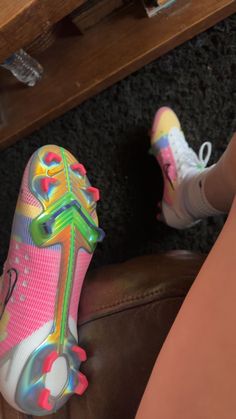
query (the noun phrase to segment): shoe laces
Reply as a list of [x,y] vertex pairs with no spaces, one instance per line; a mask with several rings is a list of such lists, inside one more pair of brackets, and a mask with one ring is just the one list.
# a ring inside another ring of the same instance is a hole
[[174,154],[177,171],[181,178],[186,175],[186,170],[193,169],[203,170],[207,165],[210,159],[212,151],[212,143],[206,140],[201,146],[197,155],[191,147],[190,147],[185,139],[183,132],[177,128],[173,128],[169,135],[169,139],[171,143],[171,147]]

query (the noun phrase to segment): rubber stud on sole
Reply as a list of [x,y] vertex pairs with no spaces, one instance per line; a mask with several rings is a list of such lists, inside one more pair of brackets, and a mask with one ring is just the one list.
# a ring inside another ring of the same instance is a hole
[[53,364],[56,360],[58,357],[58,353],[55,351],[54,351],[50,353],[44,361],[43,366],[43,373],[47,373],[50,372]]
[[85,350],[82,348],[78,346],[73,346],[72,349],[72,351],[76,353],[78,357],[81,362],[85,362],[87,360],[87,356]]
[[45,388],[40,392],[38,400],[38,406],[44,409],[44,410],[51,411],[53,407],[50,403],[49,401],[50,393],[51,395],[50,390],[49,390]]
[[88,386],[88,381],[85,375],[80,372],[78,374],[78,382],[79,380],[77,387],[75,389],[75,393],[79,395],[82,395],[86,390]]
[[95,202],[99,201],[100,197],[100,193],[99,189],[96,188],[91,186],[92,187],[88,187],[87,189],[87,193],[88,192],[92,195],[93,199]]
[[54,178],[46,177],[42,179],[41,180],[41,188],[44,193],[48,193],[50,186],[56,183],[58,181]]
[[56,163],[60,163],[62,160],[61,156],[60,155],[53,152],[48,152],[44,158],[44,162],[48,165],[49,165],[54,162]]
[[69,167],[71,167],[71,170],[75,171],[73,172],[78,172],[81,176],[85,176],[87,172],[86,171],[85,167],[81,164],[80,163],[76,163],[74,164],[73,164]]

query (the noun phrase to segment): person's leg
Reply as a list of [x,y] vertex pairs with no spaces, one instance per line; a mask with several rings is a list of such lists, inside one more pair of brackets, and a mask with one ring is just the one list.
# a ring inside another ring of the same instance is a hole
[[[236,398],[234,392],[234,385],[236,378],[236,335],[234,331],[236,312],[234,301],[236,293],[236,284],[234,271],[236,270],[236,198],[223,230],[200,272],[177,317],[158,358],[137,414],[136,419],[219,419],[232,419],[236,417]],[[236,134],[232,139],[218,163],[207,170],[200,166],[201,162],[185,140],[177,117],[169,108],[162,108],[156,115],[152,132],[152,147],[162,169],[164,180],[164,196],[162,202],[162,210],[163,220],[168,224],[178,228],[189,226],[194,219],[223,212],[228,212],[236,193]]]
[[228,212],[232,204],[234,197],[236,193],[236,133],[235,133],[222,156],[215,166],[210,169],[206,176],[205,185],[205,193],[208,200],[213,207],[223,212]]
[[202,268],[179,313],[165,342],[157,360],[137,414],[136,419],[236,419],[236,396],[235,392],[236,374],[236,332],[235,327],[236,309],[236,199],[235,199],[227,221],[219,237]]

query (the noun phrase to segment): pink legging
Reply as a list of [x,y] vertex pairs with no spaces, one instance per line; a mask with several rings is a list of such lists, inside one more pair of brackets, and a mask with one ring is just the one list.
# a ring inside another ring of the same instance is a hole
[[135,419],[236,419],[236,413],[236,200],[235,198],[230,213],[222,231],[196,279],[175,321],[158,357]]

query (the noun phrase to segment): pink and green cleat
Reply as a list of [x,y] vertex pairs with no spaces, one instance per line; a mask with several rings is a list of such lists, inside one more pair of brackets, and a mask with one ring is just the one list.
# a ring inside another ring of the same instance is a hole
[[98,226],[96,211],[96,203],[99,199],[99,190],[91,186],[86,176],[86,169],[67,150],[54,145],[48,145],[37,150],[29,161],[24,174],[13,223],[9,251],[0,285],[0,391],[6,399],[14,408],[27,414],[42,416],[55,412],[66,402],[73,393],[82,395],[88,384],[87,378],[79,371],[81,363],[87,360],[85,350],[78,346],[77,323],[77,312],[83,281],[97,243],[103,239],[104,233]]

